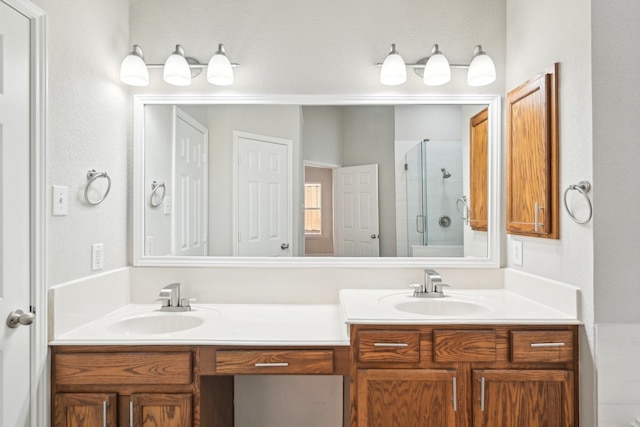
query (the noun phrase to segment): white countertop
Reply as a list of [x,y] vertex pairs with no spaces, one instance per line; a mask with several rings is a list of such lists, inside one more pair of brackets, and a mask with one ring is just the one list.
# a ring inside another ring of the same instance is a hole
[[[445,298],[415,298],[412,290],[392,289],[344,289],[339,292],[339,304],[194,304],[191,312],[161,312],[158,304],[129,304],[84,321],[75,313],[58,312],[56,318],[65,327],[53,328],[50,345],[173,345],[302,346],[349,346],[349,324],[408,325],[447,324],[580,324],[576,309],[579,294],[575,289],[558,287],[538,288],[538,292],[532,293],[528,287],[515,286],[510,289],[445,289]],[[527,290],[528,294],[521,292],[520,288]]]
[[[454,290],[446,288],[444,298],[415,298],[411,290],[404,291],[396,289],[380,290],[346,289],[340,291],[340,300],[345,322],[349,324],[580,324],[579,320],[574,316],[505,289],[468,289]],[[398,310],[399,305],[405,305],[409,311]],[[447,314],[447,303],[453,311]]]
[[[159,345],[176,344],[191,345],[298,346],[349,345],[349,341],[338,305],[256,304],[194,304],[192,311],[175,313],[171,312],[161,312],[158,305],[133,305],[128,305],[86,324],[53,338],[49,345]],[[135,320],[149,316],[154,323],[172,322],[177,323],[177,317],[200,318],[203,322],[198,326],[179,331],[167,333],[141,333],[130,329],[123,331],[116,327],[123,321]]]

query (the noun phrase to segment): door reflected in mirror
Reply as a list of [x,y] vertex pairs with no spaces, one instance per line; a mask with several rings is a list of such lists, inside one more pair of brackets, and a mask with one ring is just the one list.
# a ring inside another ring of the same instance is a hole
[[174,104],[149,102],[143,105],[141,142],[142,161],[136,162],[136,168],[141,167],[144,187],[143,216],[140,233],[143,257],[231,257],[404,257],[488,258],[489,226],[479,227],[469,219],[474,217],[473,206],[483,206],[486,225],[489,202],[489,126],[473,126],[472,120],[483,111],[486,117],[488,104],[312,105],[286,104]]

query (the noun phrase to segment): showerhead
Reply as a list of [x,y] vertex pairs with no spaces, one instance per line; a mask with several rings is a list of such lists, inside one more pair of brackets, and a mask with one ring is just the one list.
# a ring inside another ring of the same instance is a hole
[[451,175],[445,168],[441,168],[442,173],[443,177],[443,179],[446,179],[451,177]]

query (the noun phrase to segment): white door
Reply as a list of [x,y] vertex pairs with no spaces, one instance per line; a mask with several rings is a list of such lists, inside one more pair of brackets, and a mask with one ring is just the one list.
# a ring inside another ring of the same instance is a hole
[[292,214],[291,149],[292,141],[257,135],[236,133],[237,155],[237,256],[289,256],[292,252]]
[[358,257],[376,257],[380,256],[379,238],[378,187],[378,164],[339,168],[334,170],[335,200],[336,251],[337,256]]
[[208,255],[207,241],[208,237],[208,129],[182,111],[178,109],[175,120],[176,125],[174,142],[173,205],[173,255],[180,256]]
[[30,20],[4,3],[0,2],[0,242],[0,314],[1,318],[0,347],[0,426],[22,427],[29,425],[30,401],[30,327],[18,323],[17,327],[10,329],[5,318],[15,310],[21,310],[28,313],[20,317],[26,323],[30,308],[30,156]]

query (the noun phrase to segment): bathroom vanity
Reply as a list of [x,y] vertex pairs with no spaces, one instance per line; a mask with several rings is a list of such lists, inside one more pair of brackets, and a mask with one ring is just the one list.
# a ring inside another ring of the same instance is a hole
[[162,313],[156,305],[129,305],[54,338],[52,342],[52,418],[56,427],[80,426],[92,419],[91,425],[126,426],[234,426],[234,380],[242,375],[335,375],[344,377],[345,424],[351,427],[411,425],[456,426],[505,426],[520,425],[577,426],[578,321],[574,313],[566,313],[507,289],[475,290],[449,290],[442,299],[416,299],[411,291],[398,290],[342,289],[337,305],[202,304],[185,313]]
[[422,420],[422,426],[575,426],[577,417],[575,398],[577,371],[577,326],[468,325],[407,326],[365,325],[353,325],[351,331],[352,338],[351,393],[351,427],[362,427],[404,425],[414,425],[415,420]]

